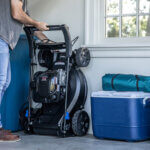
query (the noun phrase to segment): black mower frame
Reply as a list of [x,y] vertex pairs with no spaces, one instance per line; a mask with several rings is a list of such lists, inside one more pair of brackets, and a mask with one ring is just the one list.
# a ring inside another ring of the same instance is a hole
[[[69,29],[68,26],[64,25],[48,25],[49,30],[47,31],[62,31],[64,36],[65,41],[62,45],[62,48],[66,48],[66,70],[67,74],[66,79],[66,90],[65,101],[64,112],[63,121],[60,120],[59,124],[63,123],[63,127],[62,131],[65,135],[66,133],[66,121],[65,117],[68,111],[67,112],[68,95],[68,90],[69,74],[69,70],[70,58],[72,54],[72,43],[70,34],[68,30]],[[35,51],[37,47],[34,41],[34,32],[36,31],[40,31],[37,28],[33,27],[24,27],[24,29],[26,33],[29,44],[29,51],[31,63],[30,68],[30,83],[33,79],[33,66],[35,65],[33,61],[33,57],[35,53]],[[31,122],[31,101],[32,95],[31,91],[33,90],[29,90],[29,108],[28,121],[29,125],[33,124]]]

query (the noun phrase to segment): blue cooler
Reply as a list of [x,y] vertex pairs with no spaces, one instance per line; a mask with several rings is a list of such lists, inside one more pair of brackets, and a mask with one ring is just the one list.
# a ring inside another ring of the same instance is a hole
[[150,93],[136,92],[124,92],[103,91],[99,92],[96,92],[92,93],[91,101],[92,115],[93,132],[95,137],[99,138],[131,141],[140,141],[150,139]]

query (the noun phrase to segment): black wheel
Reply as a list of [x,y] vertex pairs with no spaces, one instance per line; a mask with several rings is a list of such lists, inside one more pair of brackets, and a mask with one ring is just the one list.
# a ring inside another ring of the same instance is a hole
[[60,129],[57,131],[57,136],[62,137],[67,137],[68,132],[69,133],[72,133],[71,130],[72,132],[71,127],[71,122],[67,120],[65,126],[65,133],[61,128],[63,127],[64,127],[64,123],[63,122],[62,127],[61,126]]
[[89,127],[89,117],[87,113],[88,112],[86,112],[82,110],[79,110],[75,112],[72,118],[72,127],[73,133],[77,136],[83,136],[87,134]]
[[76,50],[76,56],[75,57],[77,66],[80,67],[87,67],[89,65],[91,58],[90,51],[86,48],[80,48]]
[[23,131],[24,129],[24,132],[29,134],[32,133],[32,128],[29,126],[28,121],[28,103],[29,102],[25,103],[22,107],[20,111],[20,118],[19,116],[20,124]]

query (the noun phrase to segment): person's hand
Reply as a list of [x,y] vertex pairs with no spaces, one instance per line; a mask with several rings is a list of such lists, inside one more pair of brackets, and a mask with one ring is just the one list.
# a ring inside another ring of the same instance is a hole
[[46,31],[50,29],[47,27],[49,25],[47,23],[41,22],[37,22],[35,26],[35,27],[41,31]]

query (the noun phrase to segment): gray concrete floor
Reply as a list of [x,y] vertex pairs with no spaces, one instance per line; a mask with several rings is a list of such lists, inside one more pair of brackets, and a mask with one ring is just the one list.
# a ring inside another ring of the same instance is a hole
[[23,133],[19,133],[21,137],[22,140],[18,142],[14,143],[0,143],[0,150],[150,150],[150,141],[140,142],[133,143],[127,142],[118,141],[104,140],[100,140],[95,138],[91,135],[90,135],[83,137],[75,137],[65,138],[61,138],[50,136],[44,136],[30,135],[26,135]]

